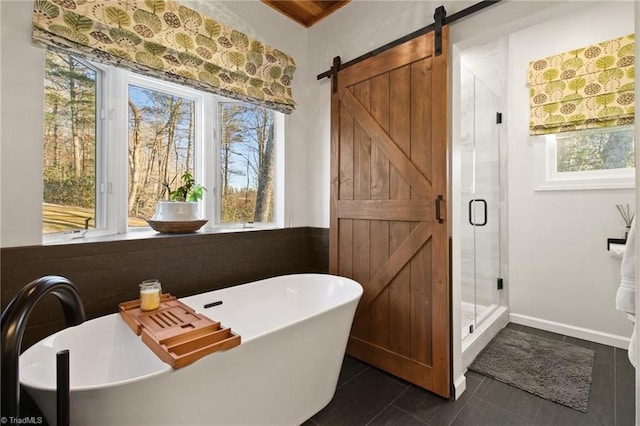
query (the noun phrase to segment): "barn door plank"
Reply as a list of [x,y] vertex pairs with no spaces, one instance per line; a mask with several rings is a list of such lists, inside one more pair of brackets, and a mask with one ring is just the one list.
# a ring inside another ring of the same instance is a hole
[[[386,205],[389,201],[389,161],[379,147],[374,143],[371,147],[371,201],[363,201]],[[370,315],[370,338],[372,343],[383,346],[388,346],[390,333],[389,322],[389,292],[386,287],[372,304]],[[370,109],[371,115],[385,132],[389,133],[389,98],[390,94],[389,75],[385,73],[371,79],[371,90]],[[389,258],[389,226],[388,213],[371,220],[371,271],[380,270]],[[388,209],[389,213],[404,210],[393,208]]]
[[[389,287],[390,295],[390,328],[396,331],[390,335],[390,350],[409,357],[411,348],[410,333],[411,329],[410,324],[411,319],[410,310],[405,308],[411,303],[411,276],[409,267],[405,266],[393,279]],[[405,155],[410,156],[410,144],[411,94],[410,76],[411,68],[410,63],[390,72],[390,84],[393,89],[390,94],[390,136]],[[390,235],[389,246],[390,252],[395,252],[403,241],[407,238],[411,231],[410,222],[420,220],[411,218],[403,220],[391,218],[390,223]],[[410,187],[394,167],[390,167],[390,198],[399,202],[408,203],[411,195]],[[421,212],[422,218],[427,216]]]
[[[371,140],[368,130],[354,118],[354,200],[369,200],[371,195],[371,181],[370,177],[371,171],[370,163],[371,159]],[[368,282],[370,277],[370,249],[371,245],[370,232],[370,221],[365,219],[353,219],[353,245],[354,279],[359,282]],[[353,91],[347,91],[360,104],[370,106],[370,80],[365,80],[352,87]],[[353,330],[354,334],[362,338],[370,338],[370,323],[367,311],[367,317],[358,319],[354,324]]]

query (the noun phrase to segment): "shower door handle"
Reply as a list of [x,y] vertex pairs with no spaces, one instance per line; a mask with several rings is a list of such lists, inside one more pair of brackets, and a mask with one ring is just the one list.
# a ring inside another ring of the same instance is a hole
[[[469,223],[473,226],[485,226],[487,223],[487,204],[486,200],[482,199],[473,199],[469,201],[468,208],[468,217]],[[482,223],[476,223],[474,222],[473,213],[473,205],[475,202],[479,202],[483,203],[484,218]]]

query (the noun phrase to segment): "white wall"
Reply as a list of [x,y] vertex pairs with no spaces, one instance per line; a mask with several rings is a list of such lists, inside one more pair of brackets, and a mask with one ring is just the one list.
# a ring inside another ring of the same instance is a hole
[[[32,0],[2,0],[0,4],[1,10],[1,107],[0,160],[0,247],[9,247],[41,244],[42,212],[42,162],[44,50],[31,44],[31,28]],[[284,17],[271,8],[259,2],[229,2],[193,1],[188,6],[209,12],[222,22],[235,27],[293,56],[298,66],[293,83],[293,93],[299,105],[297,110],[287,117],[286,161],[287,166],[285,215],[287,219],[286,226],[306,226],[308,213],[306,155],[307,134],[305,125],[309,98],[307,77],[307,32],[305,28]]]
[[634,190],[599,190],[536,192],[536,173],[544,167],[545,145],[539,138],[528,138],[528,89],[526,85],[526,70],[530,61],[634,32],[633,2],[598,2],[587,5],[577,3],[568,15],[560,13],[542,23],[511,34],[508,39],[508,122],[509,250],[509,295],[512,320],[553,329],[556,325],[543,322],[555,322],[563,326],[588,329],[596,333],[630,337],[631,326],[625,315],[615,309],[615,293],[618,285],[620,261],[610,257],[606,249],[606,238],[621,237],[624,225],[616,209],[615,204],[628,203],[634,207]]
[[42,50],[31,46],[31,25],[32,3],[28,1],[1,1],[1,10],[0,40],[1,58],[0,83],[2,88],[0,105],[1,111],[0,151],[1,155],[0,174],[0,242],[3,247],[10,246],[39,244],[41,240],[42,218],[42,160],[44,55]]
[[[640,368],[635,368],[635,418],[637,424],[640,420]],[[640,1],[635,1],[635,33],[638,34],[640,29]],[[640,239],[636,239],[635,244],[635,257],[636,265],[640,265]],[[636,173],[636,199],[640,199],[640,174]],[[637,147],[640,140],[640,125],[635,125],[635,138]],[[635,99],[640,99],[640,84],[636,84],[635,89]],[[635,299],[635,306],[640,306],[640,292],[636,290]],[[635,122],[640,124],[640,109],[636,108],[635,115]],[[635,57],[640,59],[640,43],[636,43]],[[640,151],[636,148],[635,156],[636,164],[640,164]],[[640,354],[640,339],[636,339],[636,347],[635,345],[636,354]],[[640,274],[636,274],[636,289],[640,287]],[[628,348],[632,351],[632,347]]]

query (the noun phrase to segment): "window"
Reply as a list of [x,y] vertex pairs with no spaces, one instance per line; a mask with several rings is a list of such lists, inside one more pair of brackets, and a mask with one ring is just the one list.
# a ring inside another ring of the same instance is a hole
[[168,188],[174,188],[180,185],[180,176],[185,172],[194,173],[195,141],[195,100],[154,89],[130,84],[128,106],[128,225],[132,227],[148,227],[145,219],[154,216],[158,200],[168,200]]
[[562,134],[556,135],[556,168],[558,173],[577,172],[586,172],[604,170],[634,168],[634,160],[633,127],[627,129],[581,132],[570,134]]
[[545,136],[547,153],[546,158],[546,174],[542,184],[538,186],[537,190],[578,189],[629,188],[634,188],[635,165],[634,158],[634,131],[633,126],[587,130]]
[[282,188],[275,171],[281,154],[283,118],[281,114],[258,106],[230,100],[222,97],[110,67],[91,64],[66,55],[47,53],[45,85],[44,183],[43,232],[45,241],[127,232],[132,229],[149,229],[146,220],[154,215],[158,201],[168,199],[168,188],[176,188],[183,172],[188,171],[208,189],[200,205],[202,217],[209,220],[208,226],[224,225],[275,224],[276,212],[276,188]]
[[273,222],[275,156],[274,113],[261,107],[233,102],[220,102],[219,106],[220,134],[220,186],[221,197],[219,218],[221,223],[236,223]]
[[96,190],[96,176],[98,169],[96,161],[99,139],[99,122],[96,118],[99,99],[98,91],[101,74],[95,67],[67,55],[47,52],[45,59],[45,68],[44,153],[43,173],[44,177],[43,206],[43,234],[62,232],[79,232],[84,229],[95,229],[97,225],[96,220],[97,195]]

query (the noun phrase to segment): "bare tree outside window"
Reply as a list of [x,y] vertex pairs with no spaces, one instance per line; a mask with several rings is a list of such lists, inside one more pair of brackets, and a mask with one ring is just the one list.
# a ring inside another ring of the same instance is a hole
[[185,170],[193,174],[194,162],[194,127],[195,101],[146,88],[129,85],[129,137],[128,164],[129,168],[128,191],[129,226],[148,226],[144,219],[154,216],[158,200],[168,200],[168,192],[165,183],[174,188],[179,185],[179,178]]
[[47,51],[45,56],[44,105],[44,150],[43,233],[67,232],[86,228],[91,229],[95,227],[96,187],[96,86],[97,72],[84,63],[70,56]]
[[270,222],[274,221],[274,176],[275,172],[274,155],[274,113],[264,108],[248,104],[230,102],[220,104],[221,140],[220,148],[221,180],[220,202],[222,223],[237,223]]
[[631,168],[635,167],[634,158],[634,143],[633,128],[615,129],[577,132],[572,134],[556,134],[556,156],[557,172],[575,172]]

